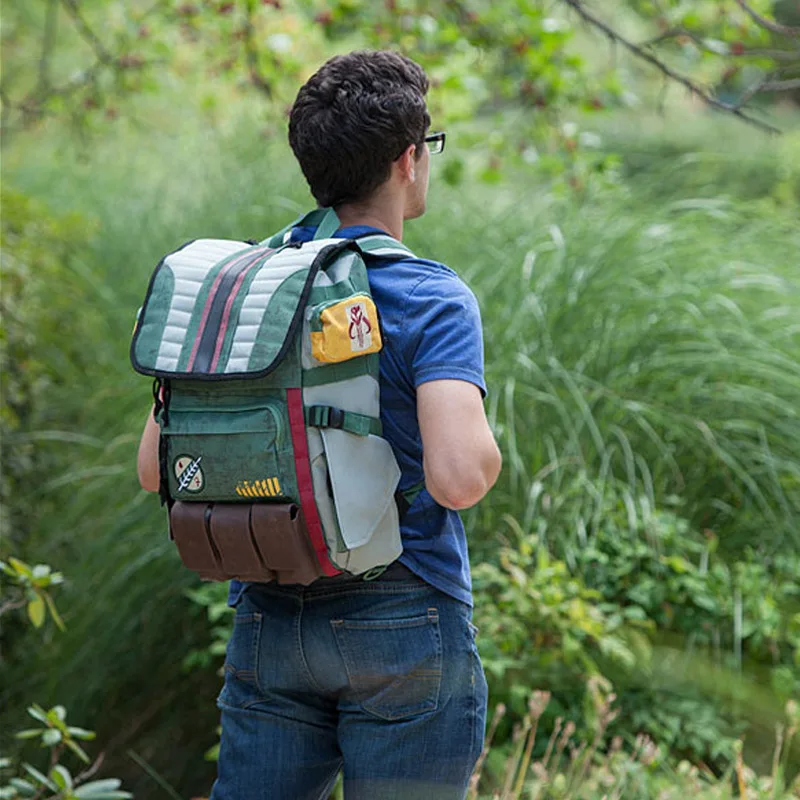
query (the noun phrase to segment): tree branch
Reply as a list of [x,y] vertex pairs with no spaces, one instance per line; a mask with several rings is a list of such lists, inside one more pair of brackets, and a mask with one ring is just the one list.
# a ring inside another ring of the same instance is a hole
[[800,90],[800,78],[794,78],[796,79],[791,79],[771,81],[767,81],[762,84],[761,90],[767,92],[779,92]]
[[42,41],[42,50],[39,62],[38,92],[44,92],[50,84],[50,59],[55,41],[59,4],[59,0],[49,0],[45,23],[45,28]]
[[737,3],[759,26],[777,34],[792,37],[800,37],[800,27],[792,27],[783,25],[773,20],[771,20],[761,15],[744,0],[736,0]]
[[585,21],[602,32],[611,41],[619,43],[639,58],[655,67],[668,78],[684,87],[710,107],[726,112],[766,132],[777,134],[782,133],[779,129],[746,113],[736,106],[729,105],[718,100],[705,91],[686,76],[678,73],[643,47],[627,39],[584,7],[582,0],[562,0],[567,6],[571,8]]
[[800,48],[796,51],[786,50],[777,50],[758,48],[744,49],[740,52],[732,53],[730,55],[748,57],[760,57],[769,58],[778,61],[800,62]]
[[76,0],[62,0],[62,3],[73,20],[81,35],[85,39],[97,56],[99,61],[106,65],[111,64],[114,60],[102,42],[86,22],[79,10]]
[[[745,58],[749,57],[758,58],[769,58],[777,61],[800,62],[800,48],[796,51],[784,49],[776,49],[733,47],[729,47],[728,53],[723,54],[727,57]],[[698,48],[704,51],[721,55],[718,51],[708,46],[702,37],[683,27],[677,27],[668,30],[656,36],[641,43],[640,47],[651,47],[667,40],[685,37],[691,39]]]
[[250,78],[255,87],[269,98],[273,95],[272,85],[261,73],[258,62],[258,49],[255,43],[255,29],[253,23],[253,15],[255,11],[255,0],[247,0],[245,7],[246,11],[244,33],[244,46],[247,65]]
[[98,772],[103,763],[105,758],[105,753],[101,752],[90,766],[74,777],[75,786],[85,782]]
[[0,605],[0,616],[10,611],[24,607],[27,601],[24,597],[18,600],[9,600]]

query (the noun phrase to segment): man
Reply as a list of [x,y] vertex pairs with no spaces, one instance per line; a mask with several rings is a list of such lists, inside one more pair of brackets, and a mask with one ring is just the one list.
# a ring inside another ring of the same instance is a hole
[[[474,640],[470,574],[464,528],[457,511],[475,505],[495,483],[502,461],[485,416],[481,322],[475,297],[453,271],[434,260],[367,257],[371,290],[380,314],[384,346],[380,356],[381,420],[402,472],[401,490],[423,482],[425,487],[402,518],[403,555],[374,581],[348,575],[319,579],[309,586],[231,583],[231,603],[236,606],[235,628],[228,649],[221,695],[222,733],[218,777],[211,800],[325,800],[341,768],[346,800],[392,800],[462,798],[483,743],[487,688]],[[425,103],[428,81],[420,66],[393,52],[356,52],[330,59],[300,90],[289,117],[289,141],[318,205],[335,209],[342,224],[335,236],[345,238],[383,232],[401,241],[405,222],[425,212],[432,141],[440,151],[445,135],[428,135],[430,120]],[[139,474],[144,489],[158,490],[157,425],[149,419],[140,447]],[[312,239],[315,229],[298,227],[291,232],[293,242]]]

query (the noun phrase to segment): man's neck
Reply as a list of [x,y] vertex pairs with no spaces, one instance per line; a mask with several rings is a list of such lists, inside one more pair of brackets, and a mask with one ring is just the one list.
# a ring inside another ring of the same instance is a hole
[[401,242],[403,234],[403,218],[402,211],[391,208],[369,207],[354,205],[343,205],[336,210],[342,227],[361,226],[371,226],[384,231],[397,240]]

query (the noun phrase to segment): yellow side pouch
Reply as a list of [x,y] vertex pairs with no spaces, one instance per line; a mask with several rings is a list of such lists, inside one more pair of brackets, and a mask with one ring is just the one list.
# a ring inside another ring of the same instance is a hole
[[345,361],[358,356],[379,352],[382,346],[377,310],[373,301],[368,295],[355,295],[346,299],[325,306],[311,316],[311,333],[312,355],[316,360],[326,363],[335,363]]

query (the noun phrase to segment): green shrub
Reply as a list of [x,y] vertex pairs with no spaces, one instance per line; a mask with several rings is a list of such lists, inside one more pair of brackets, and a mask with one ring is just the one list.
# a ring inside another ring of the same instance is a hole
[[[581,687],[589,677],[606,676],[618,693],[620,714],[610,732],[630,736],[646,733],[675,756],[722,767],[732,759],[734,741],[750,725],[771,727],[780,717],[784,703],[800,691],[799,605],[800,558],[792,554],[770,559],[750,550],[742,560],[728,563],[718,554],[714,536],[697,534],[675,511],[649,510],[645,498],[628,499],[625,485],[606,485],[604,495],[584,477],[565,487],[557,501],[543,509],[535,523],[536,533],[525,533],[513,518],[507,518],[495,562],[475,565],[476,618],[482,630],[481,651],[493,696],[520,718],[524,712],[525,686],[536,685],[553,693],[552,712],[573,718],[586,700]],[[569,522],[577,494],[594,498],[598,506],[579,549],[558,536]],[[639,510],[633,524],[630,518],[630,502]]]
[[[45,772],[26,761],[17,764],[13,758],[0,755],[0,773],[14,772],[11,776],[0,776],[0,800],[21,800],[28,797],[37,800],[127,800],[132,797],[131,793],[119,789],[121,781],[115,778],[89,780],[102,765],[102,753],[93,763],[79,742],[94,739],[93,731],[67,724],[65,707],[59,704],[47,710],[34,703],[27,710],[29,716],[37,723],[36,727],[15,731],[14,738],[19,741],[34,742],[50,752]],[[14,557],[9,557],[8,563],[0,562],[0,582],[5,600],[0,606],[0,617],[11,611],[26,607],[29,620],[35,628],[42,628],[48,615],[63,632],[64,625],[50,593],[51,589],[63,582],[63,576],[45,564],[29,565]],[[62,762],[68,754],[83,764],[81,772],[75,774]]]
[[0,479],[0,540],[12,540],[18,548],[22,546],[38,508],[27,500],[31,486],[41,485],[43,476],[49,476],[49,463],[37,443],[48,437],[47,429],[55,411],[48,402],[48,395],[63,379],[66,365],[79,372],[90,357],[78,344],[82,337],[84,317],[74,312],[88,301],[74,273],[76,252],[85,247],[92,229],[85,219],[76,213],[54,216],[43,203],[11,190],[4,182],[1,200],[3,211],[0,232],[0,264],[2,268],[2,292],[0,296],[0,436],[2,440]]
[[468,795],[469,800],[490,796],[481,790],[492,789],[492,800],[619,800],[624,797],[639,800],[682,800],[686,797],[701,800],[731,800],[736,797],[758,800],[790,800],[800,791],[800,777],[792,778],[787,770],[786,757],[800,725],[797,703],[787,703],[784,719],[776,728],[769,767],[760,774],[747,766],[743,759],[741,741],[735,744],[736,759],[722,776],[713,775],[706,766],[699,767],[682,760],[675,768],[666,760],[664,748],[643,734],[627,743],[617,735],[606,749],[601,746],[607,726],[619,712],[614,709],[615,696],[598,693],[590,680],[588,688],[594,697],[595,711],[590,738],[575,737],[575,725],[560,719],[546,741],[537,746],[540,723],[551,700],[549,692],[536,690],[530,696],[524,718],[515,727],[512,745],[502,750],[493,745],[493,736],[505,711],[502,705],[497,707],[489,728],[486,745],[473,774]]

